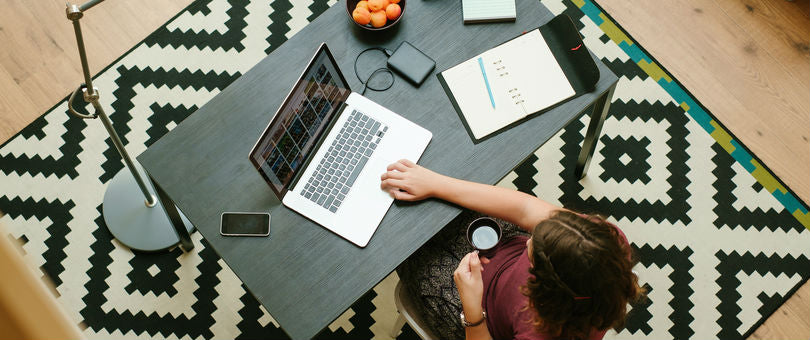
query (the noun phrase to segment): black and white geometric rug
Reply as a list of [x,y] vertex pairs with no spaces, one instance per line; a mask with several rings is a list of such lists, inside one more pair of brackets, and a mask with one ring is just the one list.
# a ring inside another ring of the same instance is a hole
[[[640,263],[635,269],[649,292],[649,300],[634,307],[626,329],[608,333],[607,338],[693,339],[729,339],[747,336],[810,276],[810,217],[807,206],[790,191],[598,6],[587,0],[543,0],[543,4],[556,14],[564,12],[574,19],[588,47],[621,77],[587,178],[573,181],[572,169],[588,118],[573,122],[499,183],[580,210],[603,213],[623,229],[639,254]],[[285,337],[272,318],[243,287],[240,281],[196,233],[192,235],[197,248],[187,255],[178,250],[157,254],[134,254],[110,237],[100,213],[106,182],[123,167],[101,124],[69,117],[64,100],[0,147],[0,211],[7,213],[0,220],[15,238],[24,242],[25,257],[55,283],[59,301],[90,339],[129,338],[212,339]],[[337,0],[198,0],[99,74],[95,83],[102,91],[102,102],[132,155],[140,153],[330,6]],[[388,339],[396,316],[392,291],[398,279],[393,273],[321,333],[319,338]],[[406,325],[398,338],[417,337]]]

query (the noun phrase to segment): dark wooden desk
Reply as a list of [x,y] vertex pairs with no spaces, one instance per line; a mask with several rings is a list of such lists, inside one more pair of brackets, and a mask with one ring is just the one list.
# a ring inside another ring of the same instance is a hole
[[[351,70],[355,56],[369,46],[381,45],[392,49],[405,39],[436,59],[438,72],[444,70],[529,29],[538,27],[553,17],[537,0],[517,0],[518,21],[511,23],[462,25],[459,1],[445,0],[408,0],[405,17],[392,31],[373,35],[361,30],[348,20],[343,1],[333,6],[148,149],[137,158],[150,175],[170,211],[172,200],[293,339],[312,338],[436,233],[460,211],[457,207],[433,199],[415,204],[394,203],[366,248],[359,248],[283,206],[248,161],[248,153],[321,42],[326,41],[354,90],[362,88]],[[385,92],[367,92],[369,98],[432,131],[433,139],[419,163],[438,172],[473,181],[494,184],[518,164],[593,103],[595,120],[577,166],[581,174],[586,167],[617,78],[603,63],[597,62],[601,75],[596,91],[583,95],[474,146],[434,74],[418,90],[399,77],[391,89]],[[219,233],[220,214],[225,211],[271,211],[272,217],[270,238],[221,237]]]

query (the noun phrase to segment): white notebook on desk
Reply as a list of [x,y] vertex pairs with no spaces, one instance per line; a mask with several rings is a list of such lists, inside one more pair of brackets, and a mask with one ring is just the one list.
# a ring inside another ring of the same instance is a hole
[[462,0],[462,7],[463,23],[491,22],[506,21],[514,21],[516,18],[516,11],[515,0]]
[[536,29],[459,64],[441,73],[444,80],[475,139],[480,139],[536,112],[541,111],[575,95],[575,91],[547,45],[540,31]]

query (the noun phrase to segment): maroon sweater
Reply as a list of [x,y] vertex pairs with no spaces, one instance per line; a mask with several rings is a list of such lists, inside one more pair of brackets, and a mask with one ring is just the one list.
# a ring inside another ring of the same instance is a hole
[[[553,339],[547,334],[538,333],[533,326],[532,321],[535,314],[531,309],[527,309],[528,298],[522,294],[520,288],[526,284],[529,277],[530,262],[527,253],[526,241],[527,237],[519,236],[508,240],[500,246],[488,265],[484,265],[484,270],[482,274],[484,287],[483,307],[487,314],[487,325],[493,339]],[[593,331],[590,339],[601,339],[607,331]]]

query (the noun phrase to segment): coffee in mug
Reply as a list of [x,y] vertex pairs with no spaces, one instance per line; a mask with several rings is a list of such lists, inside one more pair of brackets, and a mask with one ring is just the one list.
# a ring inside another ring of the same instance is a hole
[[501,238],[502,232],[500,224],[492,218],[488,217],[482,217],[475,220],[468,225],[467,232],[467,240],[473,248],[482,252],[481,256],[487,256],[490,252],[495,250]]
[[494,247],[498,242],[498,233],[492,226],[484,225],[477,228],[473,231],[472,238],[472,244],[474,248],[479,249],[489,249]]

